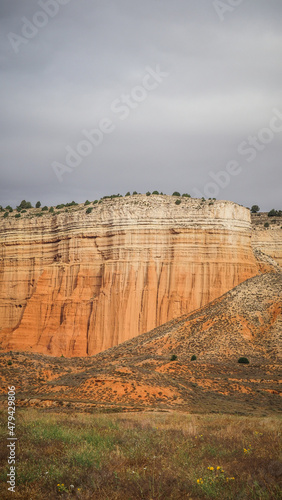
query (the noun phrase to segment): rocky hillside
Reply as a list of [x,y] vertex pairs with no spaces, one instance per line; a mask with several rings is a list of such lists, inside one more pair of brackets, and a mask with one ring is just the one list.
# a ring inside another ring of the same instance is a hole
[[269,217],[267,213],[264,212],[256,214],[252,214],[251,218],[252,222],[252,243],[254,247],[260,249],[267,254],[275,259],[279,264],[282,268],[282,217],[272,216],[274,217]]
[[260,271],[251,246],[251,222],[249,210],[232,202],[161,196],[136,195],[104,200],[87,206],[82,205],[54,211],[28,210],[20,217],[2,216],[0,220],[0,340],[2,349],[30,351],[58,356],[89,356],[137,336],[170,320],[202,307]]
[[[251,278],[199,310],[171,321],[151,331],[92,357],[65,359],[27,353],[14,352],[0,355],[2,395],[0,399],[6,404],[6,387],[11,379],[16,386],[18,406],[57,407],[85,409],[94,411],[107,410],[122,411],[160,408],[164,410],[179,409],[191,412],[221,412],[264,415],[281,410],[281,345],[282,323],[282,271],[272,260],[260,253],[256,256],[263,264],[268,266],[269,272]],[[238,359],[242,356],[247,357],[251,364],[239,364]],[[192,354],[197,356],[196,361],[191,361]]]

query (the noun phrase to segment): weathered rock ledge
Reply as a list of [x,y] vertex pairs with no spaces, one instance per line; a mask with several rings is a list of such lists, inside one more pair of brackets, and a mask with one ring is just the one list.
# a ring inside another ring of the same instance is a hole
[[151,196],[137,195],[105,201],[94,206],[92,213],[86,215],[83,205],[71,212],[53,216],[49,213],[43,217],[0,219],[0,339],[3,349],[34,351],[51,355],[78,356],[91,355],[113,346],[202,306],[258,273],[258,265],[251,247],[251,222],[249,210],[228,201],[205,201],[183,198],[180,205],[175,204],[176,198],[171,196]]

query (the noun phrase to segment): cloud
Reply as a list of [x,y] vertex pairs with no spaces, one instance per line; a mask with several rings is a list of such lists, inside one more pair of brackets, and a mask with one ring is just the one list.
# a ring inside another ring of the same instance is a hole
[[[221,22],[210,0],[195,2],[191,0],[145,0],[141,3],[130,0],[85,0],[81,2],[52,0],[32,1],[2,0],[0,4],[0,23],[2,35],[0,58],[2,79],[0,140],[1,150],[0,204],[17,203],[24,198],[34,202],[41,198],[44,204],[55,204],[73,199],[80,201],[96,198],[110,192],[142,191],[158,189],[168,193],[183,188],[187,193],[194,188],[203,189],[212,168],[215,172],[224,169],[228,161],[238,157],[237,146],[246,138],[269,124],[274,106],[279,108],[282,101],[281,80],[282,41],[281,28],[282,5],[274,0],[245,0]],[[257,157],[254,165],[243,164],[241,174],[219,193],[218,198],[234,200],[249,206],[256,201],[264,209],[281,208],[279,158],[281,154],[281,135],[277,134],[274,139]],[[104,117],[109,117],[115,124],[115,130],[72,172],[64,175],[63,183],[59,183],[51,166],[53,161],[64,162],[67,146],[74,148],[82,138],[82,130],[95,128]],[[112,102],[132,92],[146,74],[146,67],[158,65],[170,75],[133,110],[124,122],[112,112]],[[21,44],[16,55],[8,36],[10,32],[22,37],[23,17],[34,23],[43,3],[58,11],[42,28],[38,27],[35,35]]]

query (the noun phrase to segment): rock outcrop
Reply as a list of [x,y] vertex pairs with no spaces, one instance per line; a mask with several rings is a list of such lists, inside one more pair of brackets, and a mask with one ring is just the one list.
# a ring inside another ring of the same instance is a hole
[[86,214],[82,205],[67,213],[34,217],[31,211],[18,219],[8,217],[0,219],[0,338],[3,349],[32,351],[58,356],[85,356],[95,354],[205,305],[247,279],[257,274],[259,268],[251,247],[251,223],[249,210],[230,202],[183,199],[178,206],[174,196],[135,196],[106,200],[94,206],[92,213]]

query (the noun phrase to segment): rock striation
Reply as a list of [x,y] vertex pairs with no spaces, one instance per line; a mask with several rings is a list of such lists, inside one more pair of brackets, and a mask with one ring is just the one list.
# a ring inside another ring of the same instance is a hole
[[[253,226],[252,239],[253,247],[261,250],[276,260],[276,262],[282,267],[282,217],[268,217],[266,212],[252,215],[252,228]],[[266,223],[269,227],[264,227]]]
[[175,197],[135,195],[128,197],[103,200],[87,215],[85,206],[79,206],[70,212],[38,217],[28,215],[18,218],[0,218],[0,339],[3,350],[32,351],[55,356],[63,355],[68,357],[93,355],[203,306],[258,273],[259,268],[251,246],[251,222],[249,210],[232,202],[220,201],[207,201],[185,198],[177,206]]

